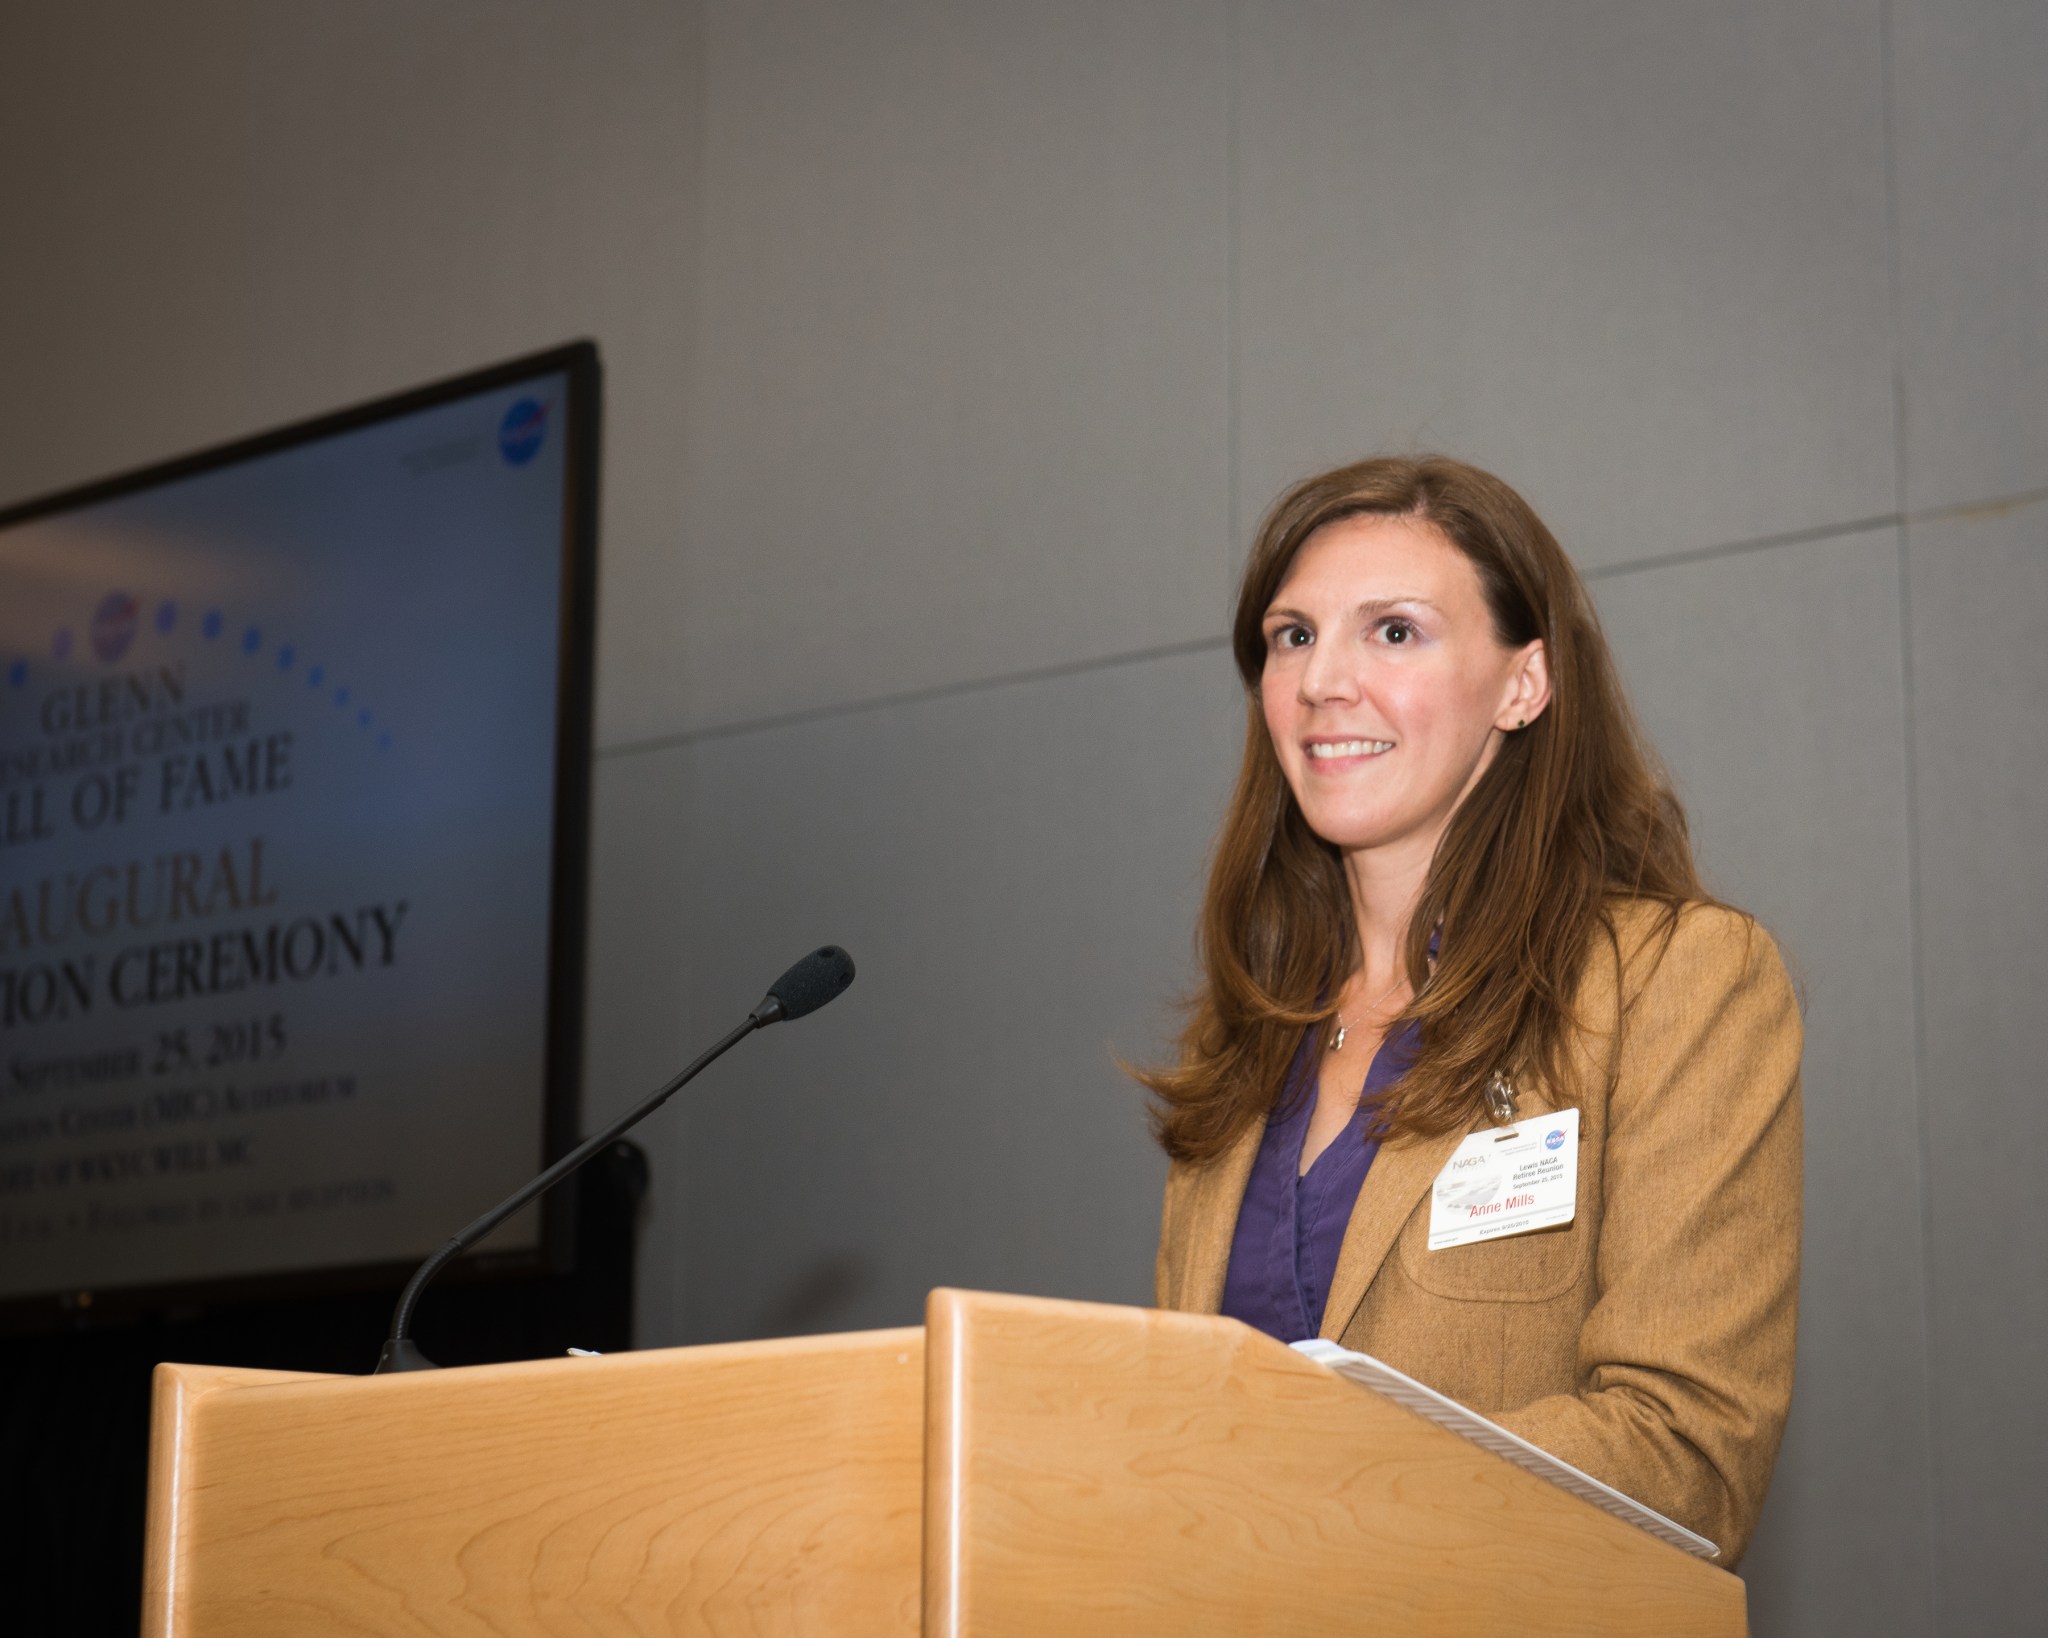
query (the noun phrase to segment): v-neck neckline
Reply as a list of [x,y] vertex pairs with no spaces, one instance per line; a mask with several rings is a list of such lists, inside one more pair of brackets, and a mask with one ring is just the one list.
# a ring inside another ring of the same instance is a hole
[[1332,1150],[1362,1124],[1366,1095],[1372,1084],[1372,1071],[1388,1044],[1390,1036],[1384,1034],[1366,1068],[1352,1111],[1345,1124],[1318,1153],[1305,1169],[1301,1166],[1301,1158],[1313,1120],[1319,1088],[1310,1089],[1303,1101],[1306,1111],[1291,1160],[1294,1179],[1297,1188],[1307,1183]]

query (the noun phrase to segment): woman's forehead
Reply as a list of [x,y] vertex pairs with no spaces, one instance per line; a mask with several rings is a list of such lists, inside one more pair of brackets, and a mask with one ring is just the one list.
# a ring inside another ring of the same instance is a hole
[[1420,518],[1366,515],[1337,520],[1316,530],[1298,549],[1271,601],[1274,608],[1302,598],[1348,605],[1416,599],[1448,609],[1468,600],[1484,600],[1477,572],[1467,558],[1434,524]]

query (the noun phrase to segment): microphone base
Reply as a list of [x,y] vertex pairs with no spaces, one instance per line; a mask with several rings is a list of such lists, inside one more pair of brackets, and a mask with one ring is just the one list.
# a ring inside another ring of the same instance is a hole
[[384,1345],[372,1374],[388,1374],[398,1372],[429,1370],[440,1368],[422,1352],[411,1338],[389,1338]]

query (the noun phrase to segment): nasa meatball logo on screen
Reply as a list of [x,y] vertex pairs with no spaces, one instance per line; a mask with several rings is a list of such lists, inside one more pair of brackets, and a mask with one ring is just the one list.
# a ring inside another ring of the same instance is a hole
[[532,398],[521,398],[509,408],[501,422],[498,435],[501,454],[507,463],[514,466],[523,466],[529,463],[539,451],[544,441],[549,406]]

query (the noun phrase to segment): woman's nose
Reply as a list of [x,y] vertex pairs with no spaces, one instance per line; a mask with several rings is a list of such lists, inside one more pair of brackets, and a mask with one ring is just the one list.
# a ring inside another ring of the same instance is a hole
[[1318,642],[1311,648],[1300,675],[1300,697],[1305,704],[1346,703],[1356,699],[1357,689],[1353,668],[1335,646]]

